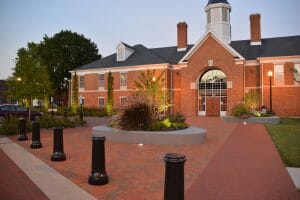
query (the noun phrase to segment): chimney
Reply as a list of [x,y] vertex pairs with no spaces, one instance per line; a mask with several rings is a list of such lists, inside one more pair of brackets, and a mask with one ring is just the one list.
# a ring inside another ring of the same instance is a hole
[[185,51],[187,48],[187,30],[188,26],[186,22],[179,22],[177,25],[177,51]]
[[251,14],[250,17],[250,23],[251,39],[251,43],[249,44],[254,45],[261,45],[261,31],[260,14]]

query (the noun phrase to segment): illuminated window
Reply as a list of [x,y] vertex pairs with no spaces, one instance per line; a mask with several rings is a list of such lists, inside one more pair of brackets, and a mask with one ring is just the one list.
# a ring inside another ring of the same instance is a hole
[[216,97],[220,99],[220,111],[222,112],[226,112],[227,110],[227,82],[225,74],[222,71],[218,70],[210,70],[203,74],[203,75],[200,80],[199,85],[199,91],[198,106],[199,112],[205,112],[207,108],[206,107],[206,102],[207,98],[211,98]]

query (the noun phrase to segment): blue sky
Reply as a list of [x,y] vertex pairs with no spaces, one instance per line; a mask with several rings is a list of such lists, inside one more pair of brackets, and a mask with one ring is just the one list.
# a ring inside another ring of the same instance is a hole
[[[205,28],[206,18],[204,14],[204,8],[209,0],[153,0],[149,1],[141,0],[28,0],[0,0],[0,79],[4,79],[11,75],[14,64],[13,60],[16,56],[16,51],[20,48],[26,46],[27,42],[40,42],[45,34],[51,36],[63,29],[66,29],[83,34],[96,43],[99,49],[99,53],[106,56],[114,52],[117,45],[121,40],[131,45],[141,43],[148,47],[154,47],[171,46],[176,45],[176,24],[180,21],[185,21],[189,24],[188,35],[188,39],[189,43],[194,43],[205,33]],[[300,14],[299,10],[300,6],[300,0],[228,0],[232,8],[231,16],[232,36],[233,40],[249,39],[250,32],[249,27],[249,14],[258,12],[261,14],[262,26],[262,38],[296,35],[300,35],[300,25],[299,27]]]

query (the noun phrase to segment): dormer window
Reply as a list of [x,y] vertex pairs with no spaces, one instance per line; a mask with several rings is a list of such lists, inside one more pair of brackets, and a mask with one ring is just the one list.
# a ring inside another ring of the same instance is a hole
[[134,51],[130,46],[122,42],[117,46],[116,52],[117,56],[117,60],[118,62],[123,61],[125,61]]

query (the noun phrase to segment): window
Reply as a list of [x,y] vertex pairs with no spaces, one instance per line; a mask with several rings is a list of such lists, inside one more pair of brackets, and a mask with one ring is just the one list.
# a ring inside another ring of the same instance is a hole
[[120,97],[120,105],[123,106],[125,105],[127,101],[127,97]]
[[226,8],[222,8],[222,21],[224,22],[228,22],[228,13]]
[[104,97],[99,97],[98,99],[98,103],[100,108],[105,106],[105,101]]
[[207,24],[210,24],[211,22],[211,10],[208,10],[207,13]]
[[120,76],[120,86],[123,87],[127,87],[127,73],[121,73]]
[[300,81],[300,64],[295,64],[294,67],[295,72],[294,73],[294,78],[296,81]]
[[275,65],[274,68],[274,85],[284,85],[284,65]]
[[84,83],[85,77],[84,76],[80,76],[79,79],[79,86],[80,88],[84,88]]
[[99,74],[99,84],[98,82],[99,88],[104,88],[105,81],[104,76],[104,74]]

